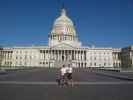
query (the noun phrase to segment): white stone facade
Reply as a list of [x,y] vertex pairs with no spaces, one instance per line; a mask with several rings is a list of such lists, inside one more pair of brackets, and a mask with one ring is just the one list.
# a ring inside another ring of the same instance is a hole
[[30,67],[38,66],[39,57],[39,53],[38,50],[31,47],[32,48],[26,48],[20,47],[22,48],[16,47],[18,48],[13,48],[12,65],[15,66],[32,66]]
[[88,49],[87,52],[87,63],[88,65],[86,66],[93,67],[113,67],[113,61],[112,52],[112,48],[94,48],[92,49]]
[[113,67],[113,61],[112,52],[112,48],[91,48],[87,47],[75,48],[65,44],[61,44],[52,48],[47,47],[21,47],[7,48],[3,48],[5,49],[1,51],[3,56],[1,57],[3,58],[2,62],[2,66],[9,66],[13,68],[17,66],[18,67],[60,67],[63,65],[61,64],[66,64],[71,63],[73,67]]
[[121,56],[121,52],[122,52],[121,48],[113,48],[113,66],[116,68],[120,68],[122,65]]

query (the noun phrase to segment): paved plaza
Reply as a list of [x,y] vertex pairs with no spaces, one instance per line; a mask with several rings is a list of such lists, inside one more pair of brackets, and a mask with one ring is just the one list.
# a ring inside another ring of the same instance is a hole
[[0,100],[132,100],[133,98],[133,82],[132,77],[133,79],[133,73],[124,73],[116,72],[104,71],[85,69],[74,69],[73,80],[74,78],[74,87],[65,87],[63,88],[59,87],[55,81],[59,74],[58,69],[41,69],[37,68],[39,69],[20,70],[14,71],[8,71],[7,74],[1,74],[0,77]]

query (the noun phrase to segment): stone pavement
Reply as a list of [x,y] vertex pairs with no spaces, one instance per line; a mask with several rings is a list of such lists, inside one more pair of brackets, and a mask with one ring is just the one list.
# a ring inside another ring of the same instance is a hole
[[74,87],[64,87],[62,88],[57,85],[55,81],[59,73],[58,74],[58,69],[33,69],[33,70],[13,71],[7,73],[9,74],[4,75],[0,75],[0,100],[133,100],[133,94],[132,96],[133,90],[133,82],[128,80],[120,79],[101,74],[97,74],[97,73],[91,70],[85,69],[75,69],[73,75],[74,80],[75,84]]

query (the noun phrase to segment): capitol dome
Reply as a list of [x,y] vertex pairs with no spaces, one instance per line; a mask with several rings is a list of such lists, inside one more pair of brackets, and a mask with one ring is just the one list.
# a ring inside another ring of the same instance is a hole
[[61,14],[54,22],[52,30],[49,34],[49,45],[50,47],[53,46],[57,45],[61,43],[69,44],[70,45],[76,47],[80,47],[80,42],[78,41],[78,37],[77,37],[74,25],[71,19],[67,16],[66,11],[67,10],[63,9],[61,10]]
[[76,36],[74,35],[76,35],[75,29],[73,23],[70,18],[66,15],[66,10],[64,9],[61,10],[61,15],[56,19],[53,26],[53,30],[52,30],[51,34],[56,34],[54,33],[59,34],[72,35]]

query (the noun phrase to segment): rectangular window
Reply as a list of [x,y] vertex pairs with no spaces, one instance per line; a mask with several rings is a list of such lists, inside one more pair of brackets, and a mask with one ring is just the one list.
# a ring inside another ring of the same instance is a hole
[[94,63],[94,66],[96,66],[96,63]]

